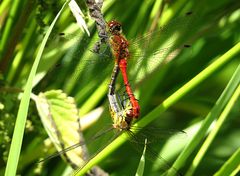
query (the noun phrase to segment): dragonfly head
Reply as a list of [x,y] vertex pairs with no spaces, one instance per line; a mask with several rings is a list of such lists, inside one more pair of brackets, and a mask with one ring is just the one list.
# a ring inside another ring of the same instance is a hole
[[121,33],[122,31],[122,26],[118,21],[112,20],[111,21],[107,23],[108,27],[108,31],[113,35],[116,35]]

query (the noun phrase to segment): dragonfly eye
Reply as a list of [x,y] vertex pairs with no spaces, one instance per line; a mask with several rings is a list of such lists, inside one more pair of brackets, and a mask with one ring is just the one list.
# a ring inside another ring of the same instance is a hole
[[115,26],[114,30],[120,32],[121,30],[121,25],[116,25],[118,26]]
[[121,28],[122,28],[120,23],[114,20],[110,21],[108,24],[109,32],[113,34],[116,34],[121,32]]

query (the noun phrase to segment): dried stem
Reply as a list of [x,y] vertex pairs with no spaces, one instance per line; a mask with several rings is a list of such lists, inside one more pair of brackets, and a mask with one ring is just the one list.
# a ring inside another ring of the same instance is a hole
[[103,1],[101,0],[96,3],[95,0],[86,0],[87,5],[89,9],[90,15],[90,16],[95,20],[98,32],[98,35],[100,39],[95,45],[93,51],[95,52],[99,52],[100,48],[100,45],[103,43],[107,43],[108,37],[107,31],[106,28],[106,23],[101,12],[101,8],[103,4]]

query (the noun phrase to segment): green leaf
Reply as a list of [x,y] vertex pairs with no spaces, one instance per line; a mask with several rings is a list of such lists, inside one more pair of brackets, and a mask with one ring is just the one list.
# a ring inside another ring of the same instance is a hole
[[[209,113],[204,120],[200,129],[199,130],[195,135],[191,142],[189,143],[175,162],[173,166],[176,168],[181,168],[181,167],[185,162],[186,160],[193,151],[202,140],[215,119],[219,117],[223,109],[226,105],[229,100],[237,87],[239,85],[240,79],[240,65],[239,65],[224,91],[223,92],[217,101],[215,105]],[[170,174],[171,176],[171,171]]]
[[[42,93],[40,93],[39,96],[34,98],[42,122],[51,140],[54,144],[56,148],[59,152],[75,144],[79,143],[80,144],[85,142],[81,133],[79,113],[78,114],[78,109],[73,98],[68,96],[60,90],[52,90]],[[64,159],[70,163],[74,168],[82,166],[86,157],[87,151],[83,146],[67,152],[62,155]]]
[[[210,133],[206,139],[202,146],[199,150],[188,171],[185,176],[189,176],[193,175],[194,172],[201,161],[202,161],[203,157],[211,144],[212,144],[216,136],[223,125],[232,109],[236,102],[239,97],[240,93],[240,83],[239,85],[236,89],[228,103],[214,125],[214,126]],[[240,64],[239,66],[239,71],[240,69]],[[240,78],[240,73],[239,76]]]
[[25,125],[26,120],[28,111],[29,104],[31,91],[32,91],[32,87],[34,79],[37,69],[39,63],[45,46],[50,35],[52,29],[65,6],[67,4],[65,3],[55,18],[48,30],[42,42],[33,65],[28,79],[26,85],[20,104],[17,117],[15,126],[11,145],[6,168],[5,175],[8,176],[16,175],[17,167],[22,144],[23,137]]
[[238,148],[238,149],[224,164],[214,175],[215,176],[223,176],[227,175],[232,176],[237,175],[238,172],[239,174],[240,168],[240,148]]
[[145,139],[145,143],[142,155],[138,166],[137,171],[135,175],[136,176],[143,176],[145,164],[145,155],[147,144],[147,139]]

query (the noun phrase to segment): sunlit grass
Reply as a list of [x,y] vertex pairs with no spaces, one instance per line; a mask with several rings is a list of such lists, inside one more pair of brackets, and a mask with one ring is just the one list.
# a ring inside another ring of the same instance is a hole
[[[155,71],[141,82],[137,86],[134,90],[141,106],[141,116],[135,125],[143,127],[154,121],[154,124],[167,129],[187,129],[202,121],[202,125],[193,140],[173,156],[163,158],[172,163],[175,169],[180,170],[180,173],[191,175],[215,175],[233,174],[237,172],[239,138],[239,131],[237,117],[239,113],[239,88],[239,54],[240,50],[238,17],[240,13],[236,2],[224,0],[219,4],[189,1],[180,1],[170,4],[152,0],[131,2],[126,0],[116,1],[106,0],[102,10],[106,20],[116,19],[122,23],[125,35],[129,38],[134,38],[179,17],[187,12],[192,11],[195,16],[188,28],[188,32],[182,33],[175,29],[175,36],[181,37],[183,42],[191,45],[191,52],[181,53]],[[0,175],[36,175],[60,175],[66,167],[60,158],[36,165],[39,156],[44,157],[49,155],[48,150],[52,151],[53,147],[42,143],[47,137],[34,104],[29,103],[31,92],[37,95],[41,92],[54,89],[61,89],[77,100],[80,116],[92,111],[98,107],[105,108],[105,111],[99,120],[84,133],[85,137],[91,139],[92,134],[112,122],[108,110],[107,92],[109,76],[105,77],[101,83],[97,81],[97,76],[85,81],[75,79],[77,67],[81,62],[82,56],[80,51],[89,47],[80,44],[78,48],[72,48],[75,42],[71,40],[58,44],[56,38],[50,38],[62,31],[73,29],[74,19],[69,9],[65,8],[58,21],[53,20],[58,18],[57,12],[61,9],[63,2],[41,2],[50,4],[33,4],[29,2],[11,1],[7,0],[0,3],[0,34],[0,104],[1,109],[0,140],[2,155]],[[136,174],[140,156],[135,160],[128,144],[119,147],[127,141],[127,136],[122,135],[108,145],[86,165],[78,174],[80,175],[86,172],[94,165],[98,164],[107,172],[113,175],[131,175]],[[151,164],[146,160],[143,175],[147,173],[158,176],[158,170],[154,170],[153,166],[156,162]],[[84,19],[90,30],[95,24],[90,17]],[[80,6],[84,15],[87,16],[87,9],[83,2]],[[77,34],[80,39],[84,34],[77,28],[77,32],[69,32],[73,35]],[[87,146],[98,152],[99,146]],[[13,130],[7,122],[15,121]],[[22,89],[24,92],[19,99],[15,99]],[[157,147],[159,154],[164,145]],[[143,172],[143,167],[140,167],[139,173]],[[53,28],[53,32],[49,39],[49,34]],[[157,39],[151,39],[157,44]],[[121,84],[116,86],[121,90]],[[24,133],[26,120],[28,122]],[[61,67],[54,67],[60,63]],[[174,146],[168,150],[174,150]],[[48,31],[45,35],[43,31]],[[209,133],[208,138],[204,138]]]

